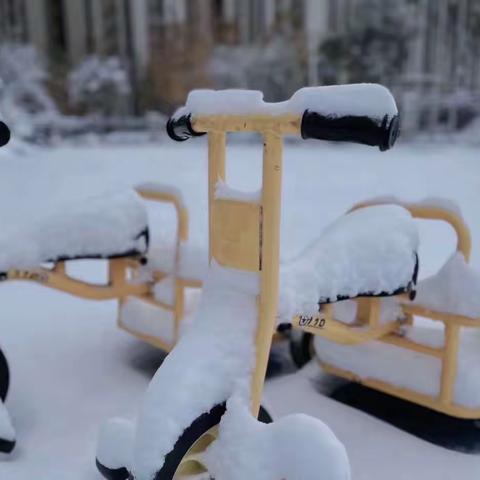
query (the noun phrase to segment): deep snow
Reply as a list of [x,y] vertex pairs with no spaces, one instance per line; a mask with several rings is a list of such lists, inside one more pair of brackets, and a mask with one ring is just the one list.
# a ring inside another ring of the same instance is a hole
[[[13,385],[7,404],[17,431],[18,447],[13,456],[0,462],[0,479],[91,480],[99,478],[94,465],[95,446],[99,425],[111,416],[133,416],[140,403],[148,381],[162,357],[161,353],[131,338],[115,327],[116,311],[114,302],[95,303],[81,300],[31,284],[8,283],[0,285],[0,297],[3,315],[0,324],[0,340],[12,364]],[[367,198],[390,195],[409,200],[431,197],[453,198],[460,206],[473,234],[473,266],[480,267],[478,200],[480,181],[478,154],[474,149],[446,146],[403,145],[385,154],[366,147],[327,146],[317,141],[301,144],[286,144],[285,153],[284,188],[282,226],[282,258],[292,258],[322,232],[323,227],[343,213],[355,202]],[[0,219],[3,226],[32,218],[36,209],[44,210],[84,195],[147,181],[170,182],[181,189],[190,212],[192,243],[203,243],[207,231],[206,212],[206,145],[202,139],[185,145],[166,144],[138,147],[66,147],[51,151],[32,151],[25,157],[8,158],[2,155],[0,165]],[[480,457],[453,453],[428,444],[364,414],[334,402],[318,393],[328,381],[313,364],[301,373],[275,378],[267,383],[266,394],[275,414],[308,413],[326,422],[345,445],[352,464],[353,478],[359,480],[388,478],[394,480],[414,478],[473,480],[480,477]],[[420,224],[421,241],[422,277],[435,273],[454,248],[454,237],[449,228],[428,221]],[[242,189],[258,189],[261,147],[234,144],[229,157],[228,173],[240,175],[233,178],[232,187]],[[73,268],[81,275],[98,279],[105,267],[99,262],[80,262]]]

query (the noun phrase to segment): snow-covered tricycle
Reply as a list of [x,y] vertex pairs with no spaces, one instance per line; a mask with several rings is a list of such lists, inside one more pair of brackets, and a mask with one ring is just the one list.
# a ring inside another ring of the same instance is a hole
[[[93,300],[118,299],[119,306],[118,325],[130,333],[167,351],[173,347],[179,335],[181,320],[192,310],[198,288],[201,284],[198,273],[193,269],[186,273],[180,260],[193,255],[186,250],[184,243],[188,236],[188,215],[179,192],[171,187],[149,183],[130,190],[90,196],[45,212],[40,217],[32,218],[29,224],[10,229],[6,225],[1,240],[0,267],[0,281],[29,281],[83,298]],[[146,202],[170,204],[176,213],[175,239],[168,247],[151,244]],[[0,348],[0,452],[10,453],[15,445],[15,433],[4,403],[9,389],[10,375],[6,356]],[[107,277],[103,284],[76,276],[69,271],[70,262],[83,259],[98,259],[108,262]],[[5,123],[0,122],[0,146],[6,145],[10,139],[10,131]]]
[[[471,251],[471,235],[458,206],[445,200],[431,199],[416,203],[404,203],[392,197],[364,202],[353,207],[352,212],[381,205],[399,205],[419,221],[441,222],[449,226],[456,238],[456,249],[437,273],[420,281],[410,295],[401,294],[393,298],[347,300],[324,306],[320,314],[323,329],[308,326],[292,340],[293,355],[300,367],[315,356],[322,369],[329,373],[353,382],[332,393],[332,397],[369,412],[399,427],[436,444],[452,449],[478,452],[480,408],[480,376],[475,366],[480,358],[480,272],[474,270],[468,263]],[[312,320],[298,319],[293,326],[308,323]],[[360,384],[381,393],[377,393],[353,384]],[[391,400],[382,393],[390,395],[400,400]]]
[[[289,416],[269,425],[257,422],[270,349],[278,318],[292,320],[300,330],[325,327],[316,318],[338,300],[362,296],[372,297],[372,309],[376,308],[376,297],[413,292],[417,268],[416,233],[409,211],[394,205],[369,207],[348,214],[329,228],[324,236],[293,263],[280,267],[279,258],[283,136],[290,134],[310,138],[364,143],[386,150],[394,144],[398,131],[397,109],[389,91],[378,85],[350,86],[301,89],[288,101],[277,104],[264,103],[261,93],[249,91],[223,92],[199,91],[191,93],[186,104],[168,123],[170,137],[180,141],[202,134],[208,134],[209,160],[209,237],[210,265],[195,318],[154,376],[135,422],[116,419],[107,422],[101,430],[97,455],[98,470],[108,479],[160,480],[198,478],[239,479],[317,479],[320,471],[328,479],[349,479],[348,460],[342,447],[331,432],[318,420],[302,415]],[[259,192],[248,193],[229,188],[225,183],[226,137],[227,132],[259,132],[263,139],[263,164],[262,187]],[[338,264],[328,271],[328,267],[338,259]]]

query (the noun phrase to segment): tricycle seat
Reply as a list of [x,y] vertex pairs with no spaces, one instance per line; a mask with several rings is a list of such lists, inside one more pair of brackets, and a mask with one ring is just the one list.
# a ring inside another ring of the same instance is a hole
[[75,259],[96,258],[112,258],[147,254],[149,236],[146,209],[137,193],[132,190],[113,192],[81,199],[51,210],[32,220],[27,224],[21,224],[5,228],[0,235],[0,272],[7,272],[12,269],[31,268],[43,263]]
[[417,251],[419,242],[417,229],[412,217],[406,209],[395,205],[384,205],[365,208],[348,213],[326,228],[322,236],[306,249],[297,259],[283,266],[281,274],[281,289],[280,312],[283,318],[292,317],[296,315],[314,315],[318,310],[320,305],[363,296],[389,296],[405,293],[414,294],[418,270],[418,260]]

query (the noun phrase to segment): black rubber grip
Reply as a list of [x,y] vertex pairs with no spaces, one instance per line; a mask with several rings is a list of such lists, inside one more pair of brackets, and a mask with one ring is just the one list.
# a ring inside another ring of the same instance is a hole
[[393,147],[399,135],[400,129],[400,123],[398,115],[390,119],[387,114],[384,116],[381,123],[367,116],[355,116],[351,115],[338,117],[322,115],[316,112],[306,110],[302,118],[301,127],[301,134],[303,139],[316,139],[332,141],[350,142],[363,144],[373,146],[378,146],[381,151],[385,151]]
[[167,123],[166,129],[168,134],[170,138],[176,141],[185,141],[192,137],[202,136],[206,132],[196,132],[193,128],[191,122],[191,116],[189,113],[188,115],[184,115],[178,118],[170,118]]
[[9,142],[11,137],[11,133],[9,128],[4,122],[0,121],[0,147],[6,146],[5,145]]

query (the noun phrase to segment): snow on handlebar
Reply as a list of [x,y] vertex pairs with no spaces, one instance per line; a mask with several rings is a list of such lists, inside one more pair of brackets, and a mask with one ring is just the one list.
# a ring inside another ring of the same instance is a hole
[[[194,129],[195,120],[208,117],[215,122],[215,117],[219,117],[219,127],[228,118],[236,117],[257,119],[261,118],[270,124],[272,119],[289,123],[290,129],[286,129],[283,133],[298,133],[305,139],[309,138],[334,141],[346,141],[380,147],[382,151],[387,150],[393,146],[398,136],[400,123],[395,100],[388,89],[378,84],[354,84],[338,86],[310,87],[300,89],[287,101],[275,103],[264,102],[262,92],[247,90],[194,90],[189,95],[185,106],[180,108],[167,123],[167,132],[173,140],[184,141],[193,136],[198,136],[205,133]],[[298,128],[292,130],[291,116],[298,117]]]
[[4,123],[5,122],[0,121],[0,147],[6,146],[5,145],[9,142],[11,135],[9,127]]

